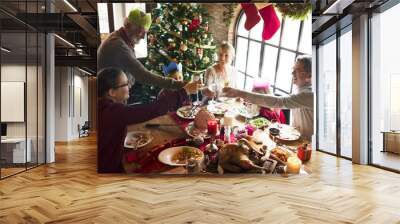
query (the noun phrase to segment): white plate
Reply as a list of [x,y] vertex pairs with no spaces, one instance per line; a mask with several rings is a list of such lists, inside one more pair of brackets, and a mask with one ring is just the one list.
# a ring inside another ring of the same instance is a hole
[[272,127],[278,128],[280,130],[280,134],[277,136],[276,137],[277,139],[285,141],[295,141],[299,139],[300,139],[301,134],[300,133],[297,129],[289,125],[285,124],[274,124]]
[[199,137],[199,136],[205,139],[212,137],[207,134],[207,129],[204,131],[202,131],[194,127],[194,122],[190,122],[186,128],[185,127],[185,131],[190,137],[194,138],[195,137]]
[[256,117],[259,115],[259,108],[254,110],[253,111],[252,113],[248,113],[247,109],[244,107],[238,107],[240,108],[235,108],[236,111],[239,115],[249,119]]
[[183,106],[178,109],[176,113],[177,113],[178,117],[185,119],[194,119],[195,117],[195,116],[200,109],[201,108],[196,108],[194,114],[193,112],[192,116],[186,116],[185,112],[191,112],[189,111],[193,108],[192,107],[191,105],[186,105],[188,106]]
[[223,115],[228,111],[229,107],[230,106],[225,103],[218,102],[211,104],[210,103],[207,107],[207,110],[212,113],[216,115]]
[[136,136],[144,136],[147,138],[146,141],[144,141],[137,145],[137,148],[140,148],[145,146],[149,144],[153,139],[153,138],[149,132],[139,131],[131,131],[133,132],[128,132],[124,142],[124,146],[125,148],[129,148],[134,149],[134,142],[133,144],[129,144],[129,140],[135,141]]
[[162,151],[158,156],[159,161],[167,165],[174,166],[184,166],[187,164],[183,163],[176,163],[176,161],[173,161],[173,157],[178,153],[182,151],[185,148],[198,151],[201,155],[198,159],[199,161],[203,161],[204,159],[204,154],[200,149],[192,147],[186,146],[181,146],[177,147],[174,147],[168,148]]

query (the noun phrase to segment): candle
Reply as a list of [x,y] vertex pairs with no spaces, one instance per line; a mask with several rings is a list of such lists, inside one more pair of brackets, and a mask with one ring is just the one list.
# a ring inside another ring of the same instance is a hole
[[287,159],[287,172],[290,173],[297,173],[295,174],[299,173],[301,165],[301,160],[296,156],[292,156]]
[[216,136],[218,132],[218,124],[216,120],[208,120],[207,122],[207,126],[208,134],[211,135]]
[[247,134],[251,136],[253,135],[254,131],[255,128],[251,125],[247,125],[246,128]]
[[223,125],[226,126],[230,127],[233,126],[233,122],[234,116],[232,114],[226,113],[224,116],[223,121]]

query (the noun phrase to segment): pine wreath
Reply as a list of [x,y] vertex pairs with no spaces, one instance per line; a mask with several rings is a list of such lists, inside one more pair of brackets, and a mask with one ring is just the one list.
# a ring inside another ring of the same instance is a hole
[[312,9],[312,5],[309,0],[306,0],[305,3],[289,3],[275,4],[275,6],[282,15],[284,17],[288,17],[292,19],[301,20],[306,20],[309,15]]

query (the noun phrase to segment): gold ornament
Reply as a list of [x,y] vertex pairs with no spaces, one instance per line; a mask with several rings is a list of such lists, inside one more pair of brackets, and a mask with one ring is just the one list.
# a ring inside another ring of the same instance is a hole
[[181,20],[181,24],[184,25],[188,25],[188,21],[186,19],[182,19],[184,20]]
[[184,52],[187,50],[187,46],[182,42],[181,41],[180,50]]

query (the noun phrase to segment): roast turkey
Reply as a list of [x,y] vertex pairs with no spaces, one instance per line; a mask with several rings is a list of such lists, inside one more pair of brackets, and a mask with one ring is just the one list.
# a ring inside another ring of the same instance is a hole
[[254,150],[250,143],[245,139],[239,139],[238,143],[232,144],[227,144],[222,147],[218,152],[218,165],[226,172],[237,173],[242,172],[246,172],[250,170],[257,170],[263,172],[264,168],[255,164],[250,158],[253,157],[252,154],[256,153],[259,157],[263,156],[256,150]]

